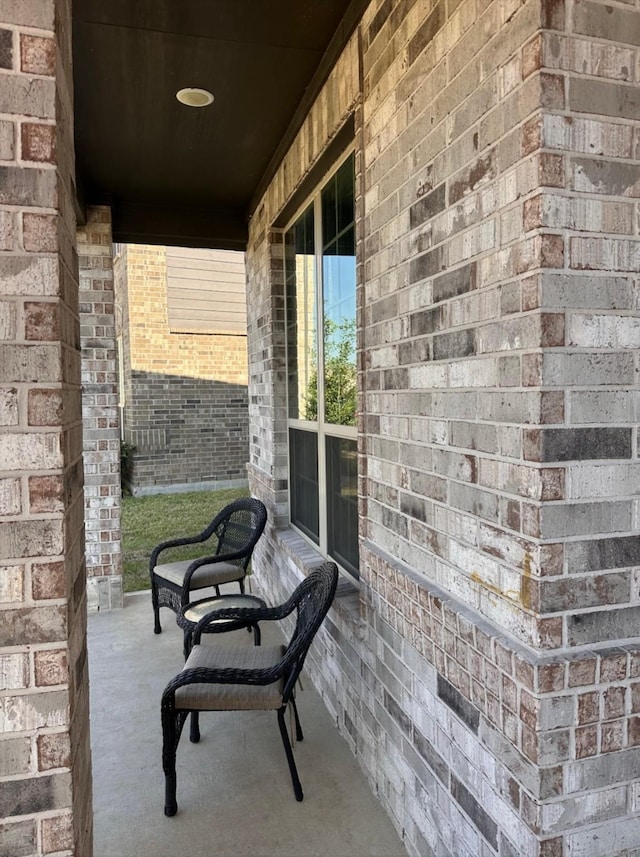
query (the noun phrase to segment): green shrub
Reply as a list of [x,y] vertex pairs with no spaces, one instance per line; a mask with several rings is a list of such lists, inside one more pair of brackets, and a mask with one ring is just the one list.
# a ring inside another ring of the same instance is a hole
[[121,440],[120,445],[120,471],[121,491],[123,495],[131,495],[131,485],[134,463],[134,454],[136,450],[136,446]]

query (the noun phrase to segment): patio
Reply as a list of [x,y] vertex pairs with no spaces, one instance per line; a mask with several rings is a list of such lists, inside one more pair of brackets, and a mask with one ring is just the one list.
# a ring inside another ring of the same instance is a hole
[[[154,637],[149,592],[126,595],[124,610],[90,614],[88,634],[91,701],[91,738],[93,759],[94,827],[95,857],[205,857],[231,855],[311,857],[329,854],[342,857],[405,857],[404,847],[320,699],[307,679],[297,698],[305,739],[294,748],[305,796],[302,804],[295,801],[274,712],[218,713],[201,716],[202,741],[192,746],[185,731],[178,750],[178,815],[170,819],[163,815],[164,780],[161,766],[160,697],[166,683],[182,665],[182,636],[169,611],[162,610],[163,634]],[[240,631],[226,637],[252,644],[250,635]],[[262,629],[265,645],[279,632],[266,626]]]

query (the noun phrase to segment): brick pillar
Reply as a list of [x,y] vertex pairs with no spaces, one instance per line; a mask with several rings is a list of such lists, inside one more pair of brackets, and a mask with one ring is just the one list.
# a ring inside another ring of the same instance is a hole
[[78,281],[75,253],[73,110],[71,67],[71,5],[69,0],[28,0],[0,3],[0,269],[0,609],[0,677],[0,818],[0,853],[38,855],[55,852],[90,857],[92,850],[91,782],[89,735],[83,514]]
[[122,569],[120,539],[120,442],[117,379],[114,300],[113,260],[110,210],[106,207],[92,207],[87,210],[87,224],[77,231],[79,262],[82,362],[82,392],[85,516],[87,571],[87,595],[89,611],[122,607]]

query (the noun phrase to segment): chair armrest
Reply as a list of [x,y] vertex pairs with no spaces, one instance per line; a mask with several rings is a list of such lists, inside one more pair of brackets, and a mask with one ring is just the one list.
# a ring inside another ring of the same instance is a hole
[[245,550],[223,554],[218,554],[197,558],[192,561],[186,570],[183,581],[182,598],[183,605],[187,604],[189,600],[190,586],[190,580],[196,570],[201,566],[223,562],[231,562],[238,559],[243,559],[248,555]]
[[157,562],[158,558],[161,552],[168,548],[179,547],[207,541],[206,530],[197,535],[193,536],[168,540],[157,545],[152,551],[150,557],[150,569],[152,572]]
[[229,631],[248,626],[261,621],[277,621],[287,616],[292,611],[284,609],[289,605],[284,604],[276,607],[234,608],[214,609],[201,618],[198,622],[193,632],[193,645],[199,644],[202,633],[207,633],[211,624],[223,620],[229,622],[229,627],[223,630]]

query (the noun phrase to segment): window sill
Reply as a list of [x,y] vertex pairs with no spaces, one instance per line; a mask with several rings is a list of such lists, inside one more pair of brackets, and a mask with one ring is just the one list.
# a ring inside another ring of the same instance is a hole
[[[314,567],[319,565],[327,559],[321,553],[290,526],[275,530],[273,534],[276,545],[298,568],[305,576]],[[347,622],[351,625],[355,634],[360,638],[365,628],[361,610],[361,598],[360,589],[356,581],[351,579],[344,573],[340,573],[336,594],[332,607]]]

